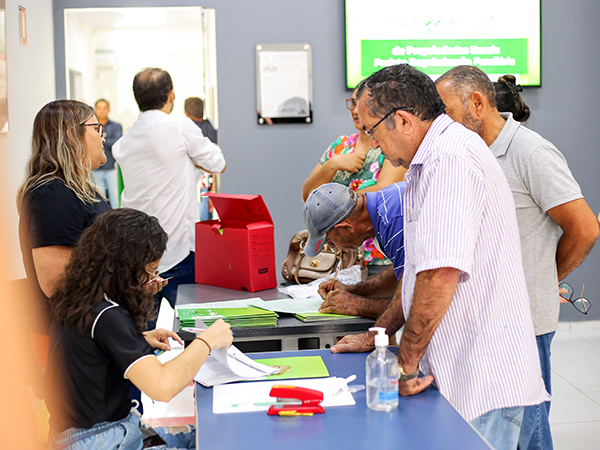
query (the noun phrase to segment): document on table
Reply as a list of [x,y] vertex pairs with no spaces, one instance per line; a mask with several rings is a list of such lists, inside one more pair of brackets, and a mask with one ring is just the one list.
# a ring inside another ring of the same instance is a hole
[[279,371],[279,368],[269,366],[255,362],[234,346],[232,345],[228,349],[222,348],[213,350],[199,370],[194,379],[204,386],[209,387],[225,383],[261,378],[271,375]]
[[301,313],[317,312],[324,300],[319,296],[314,296],[309,298],[297,299],[281,299],[266,301],[259,298],[252,299],[251,305],[254,306],[272,311],[292,314]]
[[360,316],[343,315],[339,314],[319,313],[319,308],[324,300],[319,296],[297,299],[282,299],[266,301],[259,299],[254,299],[251,305],[264,309],[276,312],[294,314],[300,320],[304,322],[312,322],[326,320],[342,320],[359,318]]
[[264,302],[261,298],[257,297],[253,298],[234,300],[224,301],[204,303],[195,303],[176,305],[175,309],[176,315],[179,319],[178,311],[186,309],[196,309],[219,308],[241,308],[253,306],[253,303],[257,301]]
[[283,383],[279,381],[250,382],[216,386],[213,389],[213,413],[217,414],[230,413],[250,412],[267,411],[270,405],[278,403],[276,398],[269,396],[271,387],[276,384],[281,384],[304,387],[321,391],[325,395],[321,405],[324,407],[349,406],[357,404],[352,395],[347,389],[342,389],[341,386],[345,386],[346,380],[342,378],[332,377],[328,378],[293,380],[287,380]]

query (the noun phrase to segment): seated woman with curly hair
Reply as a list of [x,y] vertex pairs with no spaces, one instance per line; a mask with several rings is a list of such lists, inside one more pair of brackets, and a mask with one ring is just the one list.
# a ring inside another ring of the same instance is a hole
[[[84,449],[94,448],[111,449],[142,449],[142,436],[139,416],[131,411],[130,387],[132,383],[156,401],[168,401],[189,384],[213,348],[229,347],[233,340],[230,326],[220,319],[200,335],[176,358],[162,365],[154,354],[154,348],[169,350],[168,337],[183,343],[176,333],[161,329],[144,332],[147,320],[154,304],[152,293],[146,287],[158,278],[157,267],[166,248],[167,236],[157,219],[137,210],[117,209],[101,215],[82,235],[50,300],[52,321],[47,376],[52,386],[58,387],[46,399],[50,413],[51,448]],[[158,427],[158,432],[170,447],[195,448],[195,431],[173,435]]]

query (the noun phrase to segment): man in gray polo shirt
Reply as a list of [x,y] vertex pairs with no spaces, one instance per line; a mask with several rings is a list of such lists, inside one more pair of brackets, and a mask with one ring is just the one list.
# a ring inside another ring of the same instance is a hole
[[[584,261],[599,234],[598,221],[583,198],[580,187],[573,177],[564,157],[554,145],[514,120],[511,113],[498,113],[493,86],[485,73],[473,66],[457,66],[436,80],[437,88],[451,118],[480,135],[496,157],[506,176],[514,197],[521,240],[523,262],[543,376],[547,391],[551,393],[550,343],[558,327],[559,307],[558,283]],[[518,448],[525,450],[553,448],[548,418],[550,401],[526,408]],[[563,233],[558,240],[559,227]]]

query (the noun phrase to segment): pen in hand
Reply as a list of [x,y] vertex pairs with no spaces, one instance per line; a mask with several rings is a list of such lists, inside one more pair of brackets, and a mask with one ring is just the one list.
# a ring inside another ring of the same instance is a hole
[[[339,271],[339,264],[337,268],[333,278],[333,287],[335,286],[335,282]],[[328,298],[330,294],[336,290],[337,289],[333,289],[327,293],[326,298]]]

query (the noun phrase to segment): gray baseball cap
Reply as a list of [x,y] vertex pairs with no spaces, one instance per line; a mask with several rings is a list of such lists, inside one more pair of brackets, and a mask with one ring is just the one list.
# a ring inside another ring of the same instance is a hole
[[304,248],[304,253],[311,257],[318,255],[321,251],[326,240],[327,233],[336,225],[351,214],[356,205],[357,199],[357,194],[351,189],[339,183],[328,183],[320,186],[311,193],[305,203],[303,213],[305,225],[308,230],[310,235]]

